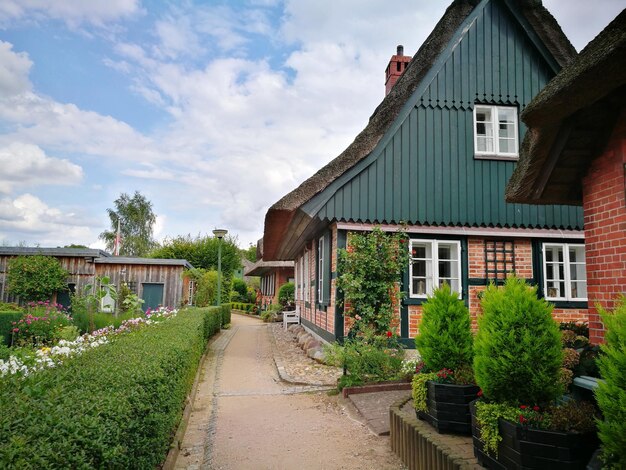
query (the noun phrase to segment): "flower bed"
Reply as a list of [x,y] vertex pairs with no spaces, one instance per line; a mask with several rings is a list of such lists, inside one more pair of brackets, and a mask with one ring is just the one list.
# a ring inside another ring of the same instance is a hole
[[[128,325],[127,334],[119,334],[104,347],[87,348],[80,354],[51,368],[21,378],[13,374],[0,381],[0,468],[154,468],[163,462],[173,433],[180,419],[184,404],[208,338],[220,329],[223,314],[220,308],[188,309],[167,321],[144,328]],[[65,345],[60,348],[73,349]]]
[[[55,367],[67,359],[81,354],[87,350],[108,343],[110,338],[133,330],[145,325],[151,325],[175,316],[179,311],[166,307],[161,307],[157,310],[146,312],[146,318],[142,317],[126,320],[116,329],[111,326],[103,328],[79,337],[72,341],[60,340],[54,347],[42,347],[38,349],[19,349],[6,361],[0,360],[0,378],[9,375],[26,376],[34,372],[47,368]],[[34,318],[28,314],[25,319],[15,322],[17,326],[27,322],[31,325],[29,318]]]

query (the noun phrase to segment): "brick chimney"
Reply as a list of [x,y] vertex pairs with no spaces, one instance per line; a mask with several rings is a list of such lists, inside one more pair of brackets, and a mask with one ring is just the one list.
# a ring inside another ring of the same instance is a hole
[[393,55],[390,60],[385,73],[386,77],[385,81],[386,93],[387,96],[394,85],[405,70],[411,60],[411,56],[404,56],[404,49],[403,45],[398,45],[396,55]]

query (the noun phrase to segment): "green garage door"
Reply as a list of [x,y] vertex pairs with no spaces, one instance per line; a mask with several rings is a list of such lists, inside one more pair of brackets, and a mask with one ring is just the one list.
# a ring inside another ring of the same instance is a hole
[[163,304],[164,284],[160,283],[143,283],[143,297],[144,303],[142,307],[145,312],[149,308],[153,310]]

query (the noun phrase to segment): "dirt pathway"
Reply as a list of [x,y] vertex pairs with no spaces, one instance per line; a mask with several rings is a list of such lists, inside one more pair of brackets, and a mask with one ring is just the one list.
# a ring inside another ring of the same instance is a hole
[[[255,319],[233,315],[233,322],[224,351],[216,355],[215,377],[209,378],[214,388],[209,423],[198,428],[209,432],[204,447],[204,461],[197,465],[188,465],[186,468],[206,468],[218,470],[273,469],[402,469],[402,464],[390,450],[388,438],[375,436],[361,423],[351,418],[335,397],[331,397],[313,387],[292,385],[280,382],[273,361],[267,326]],[[186,467],[177,463],[177,469]]]

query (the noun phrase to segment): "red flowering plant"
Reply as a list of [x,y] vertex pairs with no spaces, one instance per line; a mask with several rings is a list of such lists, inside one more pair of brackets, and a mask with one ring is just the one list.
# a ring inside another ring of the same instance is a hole
[[549,421],[549,416],[541,411],[540,407],[536,405],[532,406],[526,405],[520,405],[519,410],[518,423],[526,427],[540,429],[544,429],[548,427]]
[[62,305],[45,301],[39,301],[37,302],[29,302],[26,306],[26,311],[22,318],[16,322],[12,322],[12,344],[19,346],[45,346],[53,344],[59,339],[59,334],[63,328],[68,326],[72,323],[65,309]]

